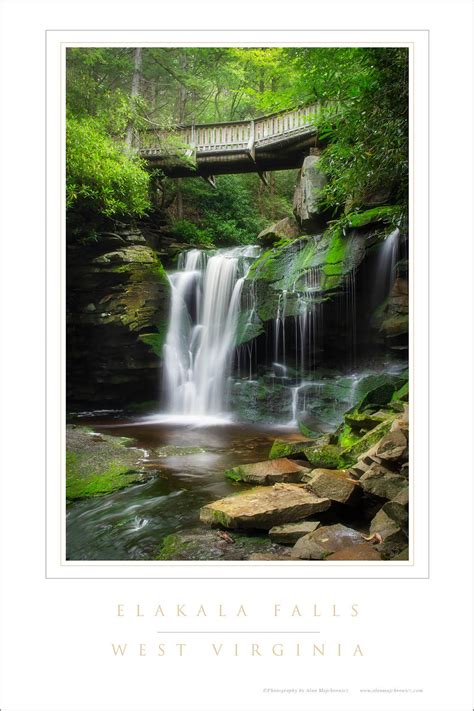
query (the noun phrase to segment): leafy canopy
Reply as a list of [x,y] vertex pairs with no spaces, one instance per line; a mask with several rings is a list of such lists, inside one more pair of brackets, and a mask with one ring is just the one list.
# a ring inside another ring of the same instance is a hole
[[66,208],[74,208],[79,211],[96,210],[108,217],[119,217],[127,215],[143,215],[149,207],[148,194],[148,176],[143,167],[142,161],[136,155],[127,155],[123,148],[108,135],[103,125],[95,118],[75,118],[71,117],[67,119],[66,132],[67,169],[66,192]]

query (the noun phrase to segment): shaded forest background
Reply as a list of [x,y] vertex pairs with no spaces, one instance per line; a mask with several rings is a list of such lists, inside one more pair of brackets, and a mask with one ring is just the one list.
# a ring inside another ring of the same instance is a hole
[[206,247],[250,243],[264,226],[291,214],[296,171],[271,172],[269,187],[263,185],[256,174],[220,176],[215,190],[200,178],[171,180],[154,170],[153,176],[136,153],[141,131],[151,127],[168,130],[183,124],[247,119],[319,100],[325,107],[318,121],[319,139],[325,146],[320,166],[328,178],[322,199],[333,220],[344,221],[344,214],[365,206],[369,196],[381,194],[384,201],[399,206],[392,219],[398,222],[406,211],[408,178],[408,77],[407,48],[169,48],[69,48],[67,54],[67,202],[69,239],[90,239],[107,224],[118,224],[135,219],[154,222],[186,243]]

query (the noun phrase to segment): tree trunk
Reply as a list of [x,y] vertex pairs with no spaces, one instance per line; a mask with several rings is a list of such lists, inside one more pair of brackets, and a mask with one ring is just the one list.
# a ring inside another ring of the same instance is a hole
[[[134,59],[134,70],[132,78],[131,91],[131,104],[133,109],[134,99],[139,95],[142,61],[142,48],[138,46],[135,50]],[[126,136],[126,143],[129,149],[131,149],[133,145],[133,122],[131,119],[128,124]]]

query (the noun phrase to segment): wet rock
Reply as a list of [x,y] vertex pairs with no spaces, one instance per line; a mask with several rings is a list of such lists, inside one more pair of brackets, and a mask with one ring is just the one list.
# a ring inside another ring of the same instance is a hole
[[269,532],[270,538],[277,543],[288,545],[293,545],[303,536],[314,531],[319,527],[320,523],[319,521],[301,521],[294,523],[290,523],[272,527]]
[[293,484],[277,484],[271,487],[257,487],[241,494],[227,497],[204,506],[200,511],[201,522],[233,529],[262,529],[267,530],[277,525],[301,520],[328,509],[331,504],[329,499],[317,497],[302,486]]
[[401,337],[407,338],[409,321],[408,317],[409,307],[409,289],[407,279],[398,275],[393,284],[389,296],[382,308],[377,313],[374,325],[377,325],[381,333],[385,338],[390,339],[398,338],[400,342],[404,343],[404,341],[400,341]]
[[392,560],[404,561],[408,561],[409,559],[409,548],[405,547],[397,554],[393,556]]
[[81,498],[93,497],[107,494],[151,478],[156,472],[146,471],[142,464],[143,451],[129,446],[131,440],[91,432],[86,428],[68,425],[66,429],[66,496],[69,501]]
[[[68,402],[76,404],[101,402],[101,407],[149,399],[151,392],[155,393],[161,349],[165,339],[169,310],[170,285],[156,251],[145,243],[141,234],[119,235],[113,235],[114,244],[101,236],[88,246],[71,240],[67,248],[68,294],[66,318],[68,355],[67,362],[67,376]],[[108,251],[119,244],[126,246]]]
[[278,561],[287,560],[285,561],[291,560],[291,556],[289,551],[285,553],[277,553],[267,552],[269,553],[260,552],[254,553],[249,556],[248,560],[253,561],[270,561],[274,560]]
[[382,537],[382,543],[376,547],[386,557],[392,557],[398,553],[407,546],[407,537],[406,533],[408,524],[408,514],[406,508],[399,504],[393,504],[393,502],[388,502],[380,510],[373,519],[370,526],[370,534],[373,535],[377,533]]
[[311,447],[329,443],[329,438],[326,434],[323,438],[312,439],[301,436],[296,440],[291,441],[287,439],[275,440],[271,448],[269,455],[269,459],[274,459],[280,457],[298,456],[297,457],[305,456],[305,450]]
[[318,467],[328,469],[338,469],[340,459],[341,449],[335,445],[326,444],[322,446],[311,447],[304,449],[304,453],[309,462],[315,466],[313,467]]
[[381,554],[371,543],[366,542],[364,543],[358,544],[341,549],[327,557],[327,560],[342,561],[362,561],[381,560],[382,558]]
[[[340,466],[346,468],[353,466],[360,457],[366,453],[372,452],[372,448],[380,442],[390,429],[394,416],[394,415],[376,426],[353,443],[341,450],[339,458]],[[374,451],[378,456],[377,448]]]
[[320,560],[325,558],[329,555],[338,551],[354,545],[358,545],[364,543],[362,534],[355,530],[340,524],[333,524],[335,525],[321,527],[299,539],[292,550],[292,558],[299,559]]
[[361,486],[365,492],[385,499],[392,499],[397,496],[400,492],[406,489],[407,483],[406,478],[388,469],[380,464],[373,462],[367,470],[361,477],[359,481]]
[[261,485],[285,482],[295,483],[301,481],[302,475],[309,471],[308,467],[303,466],[287,458],[281,458],[250,464],[246,464],[230,469],[225,472],[226,477],[235,481],[241,481]]
[[291,217],[287,217],[261,231],[257,238],[258,242],[264,245],[271,245],[275,242],[285,238],[295,239],[300,235],[301,231],[295,219]]
[[315,469],[311,472],[309,480],[307,482],[307,488],[317,495],[328,498],[332,501],[344,504],[354,504],[358,499],[361,493],[358,483],[350,479],[346,470]]
[[392,500],[392,501],[401,505],[405,507],[406,508],[408,508],[409,502],[409,490],[407,485],[406,487],[399,492]]
[[265,535],[247,535],[234,532],[228,537],[233,541],[230,542],[220,536],[221,531],[214,529],[205,529],[201,527],[169,535],[165,537],[159,549],[155,551],[154,558],[160,560],[281,560],[289,558],[290,550],[273,542]]
[[321,194],[327,182],[325,175],[319,170],[318,165],[320,160],[319,156],[310,155],[305,158],[294,194],[293,211],[296,218],[300,225],[305,229],[311,229],[320,226],[324,223],[323,212],[321,205]]
[[393,462],[402,461],[406,459],[408,455],[408,443],[406,438],[401,429],[396,429],[391,431],[382,438],[375,451],[376,456],[384,461]]

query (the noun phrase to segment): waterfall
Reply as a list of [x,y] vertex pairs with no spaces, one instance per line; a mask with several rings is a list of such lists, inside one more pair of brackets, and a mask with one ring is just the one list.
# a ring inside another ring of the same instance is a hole
[[277,307],[277,311],[273,329],[274,336],[273,349],[273,360],[286,368],[287,364],[287,344],[286,321],[288,317],[288,307],[290,298],[295,312],[293,317],[294,323],[293,338],[289,345],[294,347],[294,363],[296,370],[303,374],[311,365],[310,360],[316,349],[318,342],[322,337],[323,328],[322,315],[322,304],[314,300],[321,288],[321,273],[319,268],[311,267],[303,274],[303,284],[298,287],[294,283],[290,292],[285,289],[279,294]]
[[208,254],[199,250],[192,250],[179,257],[177,272],[169,276],[172,292],[170,322],[163,353],[164,357],[164,372],[167,409],[170,414],[197,417],[221,415],[226,412],[228,397],[228,381],[232,365],[242,286],[252,259],[258,255],[258,247],[240,247],[231,249],[218,250]]
[[397,227],[386,237],[378,252],[374,288],[374,305],[381,303],[391,291],[395,278],[395,269],[397,260],[399,245],[400,231]]

